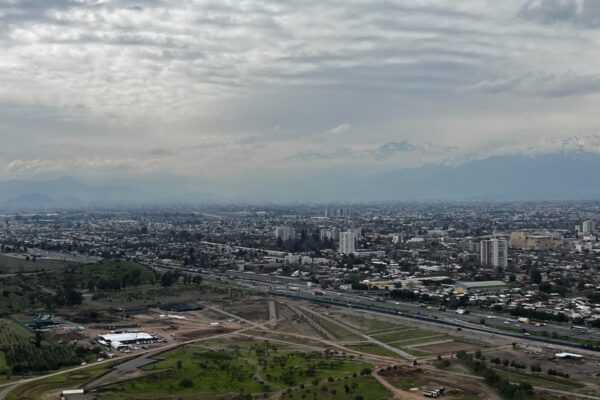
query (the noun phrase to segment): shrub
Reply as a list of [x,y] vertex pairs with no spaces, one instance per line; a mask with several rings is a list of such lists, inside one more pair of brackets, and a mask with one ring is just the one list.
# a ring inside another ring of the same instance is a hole
[[193,383],[190,379],[184,378],[186,379],[182,379],[179,384],[182,388],[191,388],[193,387]]

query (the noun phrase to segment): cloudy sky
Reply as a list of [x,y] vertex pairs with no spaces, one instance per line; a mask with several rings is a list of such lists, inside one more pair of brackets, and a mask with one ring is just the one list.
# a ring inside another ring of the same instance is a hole
[[131,179],[172,178],[255,181],[280,176],[309,176],[344,170],[376,171],[513,152],[534,151],[559,138],[600,134],[600,0],[389,0],[295,0],[178,1],[156,0],[0,0],[0,178],[45,178],[68,175],[90,179]]

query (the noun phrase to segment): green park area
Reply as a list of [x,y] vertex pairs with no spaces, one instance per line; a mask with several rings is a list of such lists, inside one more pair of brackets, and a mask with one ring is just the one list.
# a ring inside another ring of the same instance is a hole
[[75,263],[69,261],[50,259],[36,259],[26,256],[21,257],[4,255],[0,255],[0,275],[20,273],[39,273],[45,271],[52,271],[61,270],[70,265],[75,265]]
[[[324,352],[301,352],[280,348],[268,342],[246,341],[233,346],[230,342],[222,342],[222,348],[209,348],[201,346],[187,346],[161,354],[159,361],[144,368],[144,373],[142,377],[125,382],[111,384],[96,392],[99,399],[155,399],[173,396],[184,399],[228,395],[234,396],[239,394],[262,395],[289,388],[305,388],[309,385],[316,387],[323,383],[341,382],[346,379],[354,379],[370,373],[370,365],[356,360],[349,356],[342,356]],[[340,393],[344,392],[343,383]],[[214,346],[220,345],[215,341]]]
[[[176,272],[157,272],[148,267],[132,261],[121,260],[82,264],[60,261],[46,261],[51,264],[53,269],[41,269],[35,272],[22,272],[4,273],[0,272],[0,316],[40,311],[51,312],[57,309],[119,307],[147,305],[163,301],[175,302],[179,300],[192,301],[200,297],[204,298],[212,296],[241,296],[247,294],[247,290],[226,287],[215,283],[204,283],[200,277]],[[0,255],[0,263],[11,263],[13,269],[20,263],[26,263],[31,270],[34,264],[44,265],[46,260],[28,261]]]
[[357,377],[347,377],[330,381],[321,382],[316,385],[305,385],[301,387],[287,390],[282,397],[282,400],[306,399],[331,400],[384,400],[390,397],[389,393],[375,378],[368,376],[359,376]]
[[94,354],[85,349],[41,339],[13,320],[5,319],[0,319],[0,380],[7,381],[30,375],[59,369],[64,367],[77,365],[85,361],[89,361],[94,358]]
[[46,398],[48,392],[79,388],[88,382],[108,371],[112,365],[110,362],[97,365],[93,365],[70,372],[58,373],[41,379],[37,379],[27,383],[18,386],[7,394],[6,400],[34,400]]

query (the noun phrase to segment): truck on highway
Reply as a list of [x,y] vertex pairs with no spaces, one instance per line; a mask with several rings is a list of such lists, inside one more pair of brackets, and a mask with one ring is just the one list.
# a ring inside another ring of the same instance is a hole
[[530,319],[525,317],[519,317],[517,320],[517,321],[525,324],[529,324],[530,323]]
[[588,328],[584,326],[582,326],[572,325],[570,329],[577,332],[586,333],[588,332]]
[[423,396],[431,398],[435,398],[446,395],[445,394],[445,387],[442,387],[438,389],[427,389],[423,391]]

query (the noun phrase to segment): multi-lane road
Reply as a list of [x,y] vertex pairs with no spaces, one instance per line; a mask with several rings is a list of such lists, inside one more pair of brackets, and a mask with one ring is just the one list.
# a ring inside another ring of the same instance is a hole
[[555,339],[551,337],[567,337],[600,341],[600,331],[596,329],[585,332],[579,332],[572,330],[570,324],[546,323],[526,323],[520,322],[514,317],[503,314],[489,314],[473,311],[467,314],[458,314],[456,310],[445,309],[416,303],[400,302],[389,299],[366,295],[356,291],[348,292],[325,290],[316,290],[307,286],[306,282],[297,279],[267,275],[233,272],[208,276],[226,283],[243,286],[274,295],[305,300],[323,304],[329,304],[373,311],[450,326],[512,337],[573,347],[578,347],[572,342]]

